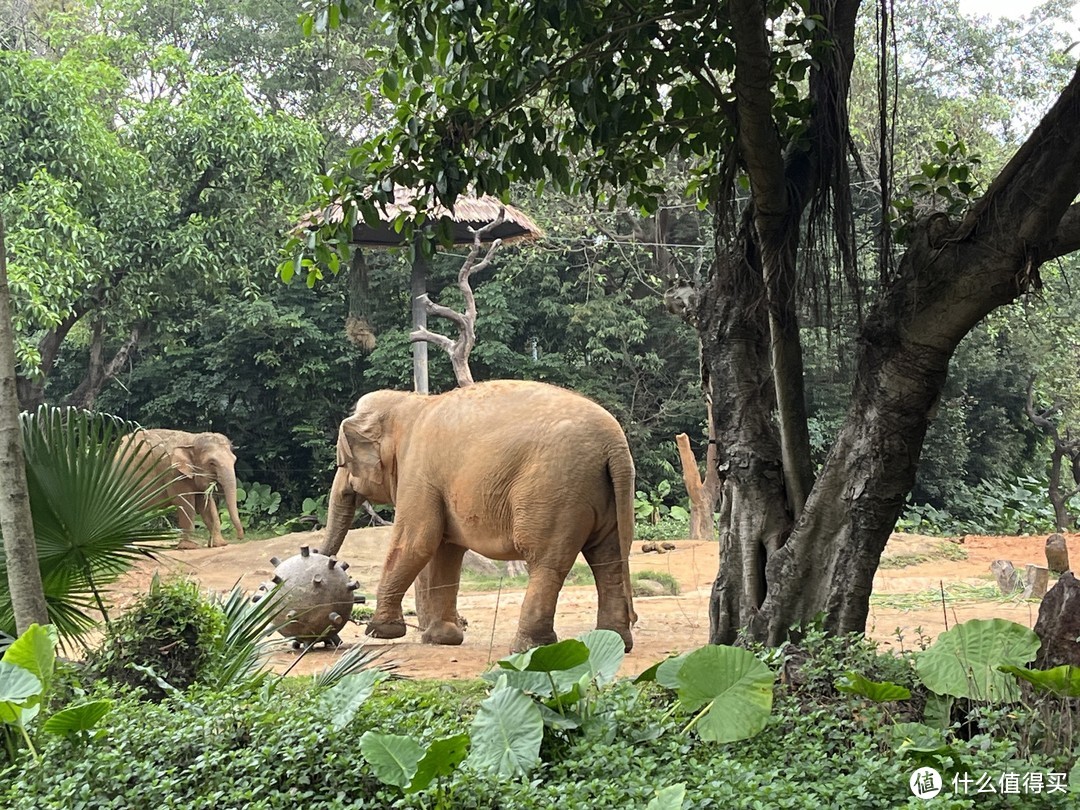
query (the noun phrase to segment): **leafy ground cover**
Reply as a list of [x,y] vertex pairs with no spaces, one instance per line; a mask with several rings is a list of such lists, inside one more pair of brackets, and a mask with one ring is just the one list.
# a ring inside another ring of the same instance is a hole
[[[111,709],[91,735],[38,735],[37,760],[24,751],[0,773],[0,806],[21,810],[146,807],[225,808],[470,808],[689,807],[784,808],[924,806],[908,785],[916,767],[934,766],[946,784],[934,807],[1065,807],[1073,798],[1049,787],[1067,779],[1074,740],[1059,721],[1075,709],[1076,684],[1058,679],[1052,689],[1029,687],[997,665],[1023,670],[1031,643],[1030,630],[993,619],[960,627],[951,639],[902,655],[884,654],[861,638],[828,638],[811,628],[800,644],[775,651],[712,647],[661,664],[637,680],[612,678],[622,652],[609,646],[604,631],[504,659],[484,679],[461,682],[386,680],[367,669],[327,689],[310,676],[220,689],[175,690],[159,703],[147,703],[138,690],[114,690],[68,669],[58,674],[60,696],[110,697]],[[965,778],[1037,775],[1044,777],[1042,792],[976,794]],[[1013,692],[972,693],[972,684],[1006,683]],[[485,728],[498,726],[495,744]],[[975,682],[957,671],[977,671]]]

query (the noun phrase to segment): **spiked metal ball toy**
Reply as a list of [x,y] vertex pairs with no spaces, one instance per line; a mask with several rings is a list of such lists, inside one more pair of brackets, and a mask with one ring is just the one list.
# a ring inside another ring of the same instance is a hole
[[360,586],[347,575],[348,563],[320,553],[318,549],[301,546],[299,554],[282,561],[273,556],[269,562],[276,567],[272,581],[261,584],[252,601],[257,602],[276,585],[281,585],[281,609],[271,622],[282,635],[293,639],[294,649],[321,641],[334,648],[342,643],[338,633],[351,615],[354,601],[363,601],[363,597],[354,597],[354,591]]

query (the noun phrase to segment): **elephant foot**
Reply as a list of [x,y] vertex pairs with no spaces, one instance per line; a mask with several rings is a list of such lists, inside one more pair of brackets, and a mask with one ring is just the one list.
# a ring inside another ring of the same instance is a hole
[[211,538],[208,545],[209,548],[214,548],[227,546],[230,544],[223,538]]
[[451,645],[461,645],[465,636],[462,630],[457,624],[443,621],[432,621],[422,635],[422,642],[428,644]]
[[176,547],[177,550],[190,550],[200,548],[197,544],[187,536],[183,536],[179,541]]
[[376,638],[387,639],[402,638],[406,633],[406,626],[404,621],[395,621],[385,622],[369,621],[365,631],[366,635]]
[[533,635],[527,635],[519,630],[516,635],[510,647],[511,653],[519,653],[524,652],[535,647],[556,643],[558,639],[557,635],[553,632]]

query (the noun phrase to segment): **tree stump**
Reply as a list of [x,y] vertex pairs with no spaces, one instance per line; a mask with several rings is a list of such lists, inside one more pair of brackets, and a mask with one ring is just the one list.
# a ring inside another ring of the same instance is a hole
[[1049,569],[1045,567],[1032,564],[1027,564],[1025,574],[1025,582],[1022,594],[1022,598],[1043,598],[1047,592],[1049,576]]
[[1066,541],[1063,535],[1059,533],[1054,533],[1047,538],[1045,550],[1049,570],[1058,576],[1070,570],[1068,551]]
[[999,587],[1004,595],[1011,595],[1023,589],[1023,584],[1020,579],[1020,575],[1015,569],[1011,561],[1005,560],[997,560],[990,564],[990,568],[996,579]]
[[683,478],[690,502],[690,521],[689,540],[717,540],[714,512],[720,492],[716,469],[715,445],[710,443],[706,455],[706,474],[704,480],[701,478],[696,459],[693,454],[688,435],[680,432],[675,438],[681,461]]
[[1037,668],[1050,668],[1061,665],[1080,666],[1080,615],[1080,583],[1071,572],[1066,572],[1048,592],[1042,601],[1034,631],[1042,642],[1036,661]]

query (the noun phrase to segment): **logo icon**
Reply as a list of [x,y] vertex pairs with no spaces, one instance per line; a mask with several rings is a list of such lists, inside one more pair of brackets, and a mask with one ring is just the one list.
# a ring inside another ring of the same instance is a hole
[[932,767],[923,767],[912,772],[909,781],[911,792],[917,797],[923,799],[929,799],[938,795],[942,789],[943,784],[941,774]]

